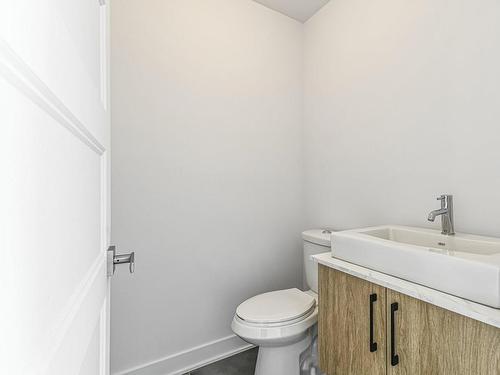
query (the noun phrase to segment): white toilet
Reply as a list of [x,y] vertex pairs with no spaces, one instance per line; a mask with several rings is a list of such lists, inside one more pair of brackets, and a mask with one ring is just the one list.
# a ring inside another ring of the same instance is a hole
[[330,251],[330,232],[321,230],[310,230],[302,233],[303,242],[304,270],[307,287],[311,289],[305,292],[295,289],[280,290],[258,295],[247,300],[238,306],[231,325],[233,332],[246,341],[259,347],[255,375],[300,375],[300,356],[311,344],[313,328],[317,322],[318,314],[317,300],[318,284],[318,277],[317,264],[310,259],[311,255]]

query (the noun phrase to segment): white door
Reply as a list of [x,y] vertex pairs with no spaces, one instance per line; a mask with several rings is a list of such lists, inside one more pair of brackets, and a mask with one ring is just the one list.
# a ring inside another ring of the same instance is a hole
[[49,374],[54,375],[92,375],[108,373],[109,282],[106,276],[106,251],[109,235],[109,138],[107,45],[108,33],[108,5],[102,0],[0,0],[0,296],[0,374],[11,375]]

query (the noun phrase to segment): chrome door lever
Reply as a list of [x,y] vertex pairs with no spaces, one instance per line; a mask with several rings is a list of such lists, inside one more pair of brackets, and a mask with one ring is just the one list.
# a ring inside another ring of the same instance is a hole
[[135,251],[128,254],[122,254],[116,255],[116,246],[110,246],[107,251],[107,273],[108,277],[113,276],[117,264],[122,264],[129,263],[129,272],[134,274],[135,266]]

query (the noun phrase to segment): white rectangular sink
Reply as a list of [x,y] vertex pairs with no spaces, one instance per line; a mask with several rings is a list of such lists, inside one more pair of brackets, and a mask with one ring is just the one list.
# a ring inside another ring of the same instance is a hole
[[458,233],[452,236],[446,236],[435,230],[391,225],[382,226],[336,232],[332,233],[332,253],[333,257],[429,287],[460,297],[496,308],[500,308],[500,239]]

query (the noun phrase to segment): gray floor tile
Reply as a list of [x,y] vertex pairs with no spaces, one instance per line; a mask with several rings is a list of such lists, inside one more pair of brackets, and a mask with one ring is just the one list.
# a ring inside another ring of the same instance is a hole
[[191,372],[190,375],[254,375],[256,360],[258,352],[258,348],[254,348],[223,360]]

